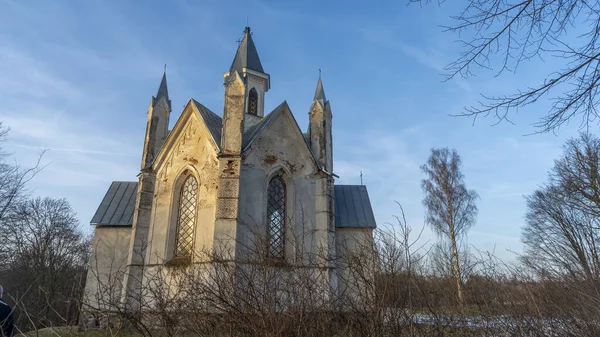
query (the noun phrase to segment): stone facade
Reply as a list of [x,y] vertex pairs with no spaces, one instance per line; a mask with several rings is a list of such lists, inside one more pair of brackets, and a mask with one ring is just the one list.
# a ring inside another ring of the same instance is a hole
[[[370,241],[375,223],[366,190],[360,195],[357,186],[349,186],[344,195],[335,196],[332,133],[332,112],[319,77],[316,93],[309,111],[309,126],[306,133],[302,132],[286,102],[265,115],[265,93],[270,89],[270,76],[264,72],[248,27],[230,70],[224,74],[224,105],[222,118],[192,99],[185,107],[172,130],[168,131],[171,103],[164,74],[157,94],[150,102],[141,169],[137,183],[113,183],[92,221],[96,225],[91,268],[86,289],[86,299],[89,303],[98,297],[98,285],[116,275],[117,287],[111,291],[112,296],[119,296],[126,309],[134,312],[140,310],[143,299],[142,288],[148,275],[165,268],[206,264],[217,249],[227,263],[256,261],[256,253],[266,246],[270,249],[282,243],[283,251],[277,263],[290,267],[314,268],[333,289],[346,289],[343,265],[333,262],[348,249],[358,249],[358,239]],[[276,178],[281,187],[279,195],[273,196],[271,185]],[[353,212],[359,212],[363,220],[358,221]],[[273,206],[275,198],[279,198],[277,207]],[[274,228],[277,221],[283,225]]]

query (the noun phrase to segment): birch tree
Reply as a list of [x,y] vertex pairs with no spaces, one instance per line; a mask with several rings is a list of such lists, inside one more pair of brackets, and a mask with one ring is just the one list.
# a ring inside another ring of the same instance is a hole
[[461,269],[459,255],[459,241],[465,236],[468,229],[474,225],[478,209],[475,203],[479,195],[473,190],[467,190],[464,180],[464,176],[461,171],[461,160],[456,150],[445,148],[438,149],[432,148],[430,156],[426,163],[420,167],[426,177],[420,182],[425,195],[423,201],[426,213],[426,221],[433,231],[439,235],[442,240],[448,240],[452,249],[452,257],[454,276],[456,280],[456,285],[458,301],[461,308],[464,304],[464,298],[462,288]]

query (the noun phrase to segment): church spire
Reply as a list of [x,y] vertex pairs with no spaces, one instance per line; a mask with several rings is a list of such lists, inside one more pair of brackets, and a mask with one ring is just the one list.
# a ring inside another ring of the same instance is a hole
[[249,27],[245,27],[243,39],[238,41],[238,47],[232,64],[229,70],[223,74],[226,86],[229,82],[234,80],[238,74],[245,88],[245,93],[243,97],[244,103],[241,113],[245,114],[244,119],[244,130],[255,124],[264,116],[265,100],[265,94],[270,88],[270,75],[264,72],[256,47],[253,41],[252,35]]
[[311,149],[320,165],[328,172],[333,172],[332,135],[332,114],[330,105],[325,95],[321,75],[319,70],[319,77],[313,101],[309,113],[309,133]]
[[322,83],[321,74],[319,70],[319,77],[317,87],[315,92],[314,99],[316,101],[322,101],[322,103],[325,103],[327,101]]
[[148,108],[148,118],[142,158],[142,170],[150,165],[151,165],[160,148],[164,142],[168,134],[168,127],[171,109],[171,103],[168,94],[166,75],[166,69],[162,77],[156,96],[152,96],[150,104]]
[[169,101],[168,91],[167,87],[166,70],[165,68],[165,72],[163,74],[162,78],[158,91],[157,90],[156,100],[157,102],[160,98],[164,97]]
[[230,69],[230,73],[237,70],[240,74],[243,72],[243,68],[245,68],[264,73],[264,71],[261,63],[255,46],[253,41],[251,32],[250,31],[250,27],[245,27],[244,36],[239,45],[233,62]]
[[161,99],[164,98],[167,104],[169,112],[171,111],[171,102],[169,98],[168,91],[166,75],[166,67],[165,65],[165,70],[162,77],[156,96],[152,98],[151,106],[154,107],[158,104]]

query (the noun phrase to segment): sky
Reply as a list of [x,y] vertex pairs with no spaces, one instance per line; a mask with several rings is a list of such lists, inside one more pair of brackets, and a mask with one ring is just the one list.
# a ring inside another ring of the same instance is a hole
[[[33,165],[41,150],[46,149],[42,162],[45,167],[28,186],[32,195],[68,198],[87,234],[94,231],[89,222],[112,181],[137,181],[149,102],[157,90],[165,65],[172,104],[171,127],[191,97],[222,116],[223,96],[223,73],[229,69],[245,26],[249,24],[264,70],[271,75],[271,89],[265,96],[267,112],[286,100],[303,130],[308,126],[308,112],[321,68],[325,91],[333,112],[334,171],[339,177],[337,184],[360,184],[361,171],[380,228],[395,223],[394,216],[401,214],[396,202],[403,206],[409,225],[418,230],[424,223],[420,166],[426,161],[432,147],[456,148],[462,159],[466,185],[479,193],[477,222],[468,234],[468,243],[474,249],[494,252],[498,256],[509,261],[522,251],[520,236],[526,210],[524,198],[544,182],[566,139],[577,135],[579,124],[566,125],[554,134],[531,135],[533,122],[545,112],[549,103],[543,101],[519,110],[510,123],[495,124],[494,119],[472,119],[448,116],[477,101],[481,94],[499,94],[542,81],[553,60],[527,62],[516,72],[495,77],[493,72],[479,71],[475,77],[443,81],[443,68],[461,53],[458,37],[439,27],[450,22],[449,16],[458,13],[461,3],[419,6],[403,1],[313,1],[82,1],[0,0],[0,121],[11,129],[5,148],[23,168]],[[427,228],[420,240],[432,243],[438,238]]]

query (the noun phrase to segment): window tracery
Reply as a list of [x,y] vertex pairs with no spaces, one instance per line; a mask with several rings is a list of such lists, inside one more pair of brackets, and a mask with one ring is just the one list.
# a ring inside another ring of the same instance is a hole
[[285,210],[286,204],[286,191],[285,184],[281,177],[277,176],[270,180],[268,188],[267,207],[267,257],[282,259],[285,257],[285,222],[286,214]]
[[175,250],[175,258],[186,257],[191,257],[193,250],[193,237],[196,219],[197,194],[198,186],[196,178],[190,175],[184,182],[181,187],[179,200],[178,211],[176,235]]
[[258,96],[257,91],[253,88],[252,88],[249,93],[248,109],[248,113],[253,115],[257,115],[258,109]]

